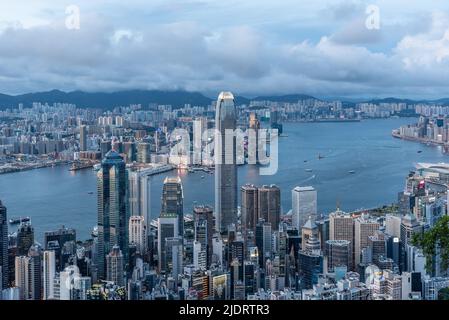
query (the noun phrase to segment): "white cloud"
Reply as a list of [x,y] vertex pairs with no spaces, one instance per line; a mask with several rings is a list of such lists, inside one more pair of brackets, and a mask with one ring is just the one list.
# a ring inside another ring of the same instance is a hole
[[[361,6],[355,2],[343,2],[342,6],[328,7],[349,18],[338,21],[330,32],[319,32],[320,36],[312,35],[308,26],[307,32],[286,36],[279,27],[273,31],[260,24],[262,11],[258,10],[258,17],[251,17],[257,24],[245,23],[245,11],[233,21],[233,13],[241,7],[227,9],[222,15],[212,10],[202,20],[192,12],[187,16],[181,14],[178,7],[161,2],[154,10],[167,13],[175,21],[147,21],[134,26],[108,17],[105,13],[87,9],[81,4],[81,30],[66,30],[63,17],[39,25],[3,24],[0,34],[0,86],[7,94],[56,88],[66,90],[111,90],[133,88],[187,89],[211,92],[226,89],[249,94],[298,92],[324,96],[377,95],[448,95],[449,80],[446,75],[449,71],[449,18],[440,12],[433,13],[429,26],[403,31],[390,49],[376,50],[369,45],[387,40],[394,25],[385,21],[386,28],[375,34],[363,27],[364,20],[356,15]],[[219,5],[208,0],[204,5],[208,8]],[[269,16],[271,26],[276,16]],[[321,24],[334,25],[325,19]],[[217,20],[216,25],[203,22]],[[201,3],[194,1],[194,5],[199,8]],[[252,7],[248,1],[243,8]],[[289,20],[296,13],[291,10]],[[317,6],[317,13],[324,6]],[[143,21],[139,15],[136,20]],[[311,25],[318,25],[316,20]]]

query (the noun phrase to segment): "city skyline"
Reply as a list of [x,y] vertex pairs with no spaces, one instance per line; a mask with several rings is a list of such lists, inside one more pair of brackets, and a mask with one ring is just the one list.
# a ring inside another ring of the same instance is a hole
[[[164,314],[216,316],[273,316],[272,300],[317,301],[414,301],[449,300],[449,90],[449,4],[438,0],[419,2],[375,0],[260,1],[178,0],[131,0],[124,4],[117,0],[44,1],[31,5],[25,0],[18,0],[10,5],[0,4],[0,86],[5,93],[0,93],[0,300],[122,301],[126,300],[181,303],[182,307],[167,307]],[[197,304],[213,300],[207,308]]]
[[[6,93],[22,93],[58,89],[95,91],[133,89],[182,89],[214,95],[224,89],[252,96],[265,92],[271,94],[303,93],[312,95],[333,97],[388,96],[395,95],[412,98],[438,98],[446,96],[448,47],[446,37],[449,28],[448,5],[440,1],[423,4],[400,1],[320,1],[299,4],[294,1],[285,1],[280,4],[251,1],[222,4],[218,1],[192,1],[181,4],[174,1],[131,1],[126,8],[116,2],[106,5],[99,1],[78,0],[74,3],[64,1],[57,5],[49,1],[44,1],[24,9],[23,0],[1,8],[0,23],[0,36],[4,46],[0,56],[7,77],[1,83]],[[27,73],[17,66],[29,56],[40,63],[27,64]],[[35,39],[45,39],[50,43],[59,43],[58,48],[41,46]],[[227,43],[226,49],[218,49],[223,41]],[[177,47],[182,48],[183,54],[178,54]],[[218,10],[223,13],[217,17],[214,13]]]

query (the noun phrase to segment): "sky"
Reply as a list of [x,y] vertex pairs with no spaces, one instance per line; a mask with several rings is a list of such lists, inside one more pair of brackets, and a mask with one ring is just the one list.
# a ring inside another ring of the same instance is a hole
[[51,90],[114,91],[132,89],[150,89],[199,91],[211,96],[220,91],[229,90],[237,94],[251,96],[259,95],[300,93],[322,97],[371,97],[436,98],[449,97],[449,1],[433,0],[422,1],[412,0],[332,0],[284,0],[280,1],[254,0],[187,0],[183,1],[167,0],[16,0],[12,1],[0,0],[0,93],[12,94]]

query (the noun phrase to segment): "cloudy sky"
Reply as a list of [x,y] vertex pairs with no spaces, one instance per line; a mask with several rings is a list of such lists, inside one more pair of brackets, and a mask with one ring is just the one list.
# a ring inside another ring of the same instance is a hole
[[[12,94],[54,89],[68,90],[109,91],[124,89],[184,89],[214,95],[217,91],[228,90],[247,95],[296,93],[312,94],[321,97],[382,97],[391,96],[417,98],[449,97],[449,1],[387,0],[383,1],[341,0],[284,0],[280,1],[254,0],[187,0],[183,1],[167,0],[19,0],[11,1],[1,0],[0,5],[0,92]],[[379,9],[379,29],[365,26],[370,17],[366,10],[372,4]],[[79,30],[73,16],[65,10],[71,5],[79,7]]]

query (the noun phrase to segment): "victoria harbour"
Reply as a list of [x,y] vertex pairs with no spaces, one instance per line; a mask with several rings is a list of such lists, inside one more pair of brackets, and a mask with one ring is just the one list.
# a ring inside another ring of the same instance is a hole
[[[403,190],[406,176],[417,162],[445,162],[448,158],[437,147],[396,139],[391,136],[391,130],[415,120],[407,118],[390,118],[347,123],[284,123],[284,132],[287,136],[279,138],[279,169],[275,175],[261,176],[257,166],[246,165],[238,167],[238,184],[253,183],[258,185],[275,184],[281,188],[281,212],[285,215],[291,208],[291,189],[297,185],[310,185],[316,188],[318,193],[318,212],[326,214],[335,209],[337,202],[346,211],[385,205],[397,201],[397,193]],[[30,216],[36,233],[36,240],[42,241],[44,231],[56,229],[62,225],[76,229],[78,240],[87,239],[97,222],[97,190],[95,173],[91,168],[73,172],[68,170],[68,166],[57,166],[0,175],[0,197],[8,209],[10,217]],[[174,170],[169,172],[151,176],[151,216],[155,219],[159,216],[161,208],[161,195],[163,183],[166,176],[180,176],[183,185],[185,213],[190,213],[196,204],[214,204],[214,175]]]

